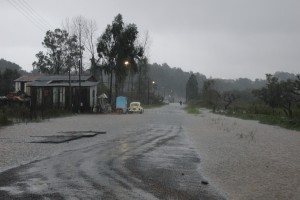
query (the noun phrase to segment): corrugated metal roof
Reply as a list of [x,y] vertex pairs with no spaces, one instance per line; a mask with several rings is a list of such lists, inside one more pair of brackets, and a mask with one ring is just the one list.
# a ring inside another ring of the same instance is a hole
[[22,76],[15,80],[13,81],[18,82],[30,82],[35,80],[42,76],[44,76],[39,74],[37,75],[26,75]]
[[[67,75],[55,75],[51,76],[45,76],[39,77],[39,78],[35,80],[37,81],[67,81],[69,80],[69,76]],[[81,80],[84,81],[88,81],[86,80],[90,79],[94,77],[91,75],[81,75]],[[70,79],[72,80],[70,81],[77,81],[79,80],[79,76],[77,75],[71,75]]]
[[[23,76],[15,80],[15,82],[29,82],[28,85],[30,87],[68,87],[69,85],[69,76],[67,75],[54,75],[50,76],[42,75],[30,75],[26,76]],[[95,86],[99,84],[94,77],[95,76],[89,75],[81,75],[81,86],[84,87],[90,87]],[[79,87],[79,76],[77,75],[71,75],[70,78],[72,87]]]
[[[17,82],[23,82],[40,81],[46,82],[51,81],[67,81],[69,80],[69,76],[67,75],[55,75],[47,76],[49,75],[44,75],[38,74],[40,75],[26,75],[19,78],[14,81]],[[86,81],[90,79],[94,79],[95,78],[91,75],[81,75],[81,79],[82,81]],[[70,79],[72,80],[70,81],[79,81],[79,76],[77,75],[71,75]]]
[[[29,87],[69,87],[69,83],[67,82],[47,82],[35,81],[28,84]],[[83,82],[81,82],[81,86],[84,87],[90,87],[95,86],[99,84],[99,82],[85,81]],[[71,87],[79,87],[79,82],[71,82]]]

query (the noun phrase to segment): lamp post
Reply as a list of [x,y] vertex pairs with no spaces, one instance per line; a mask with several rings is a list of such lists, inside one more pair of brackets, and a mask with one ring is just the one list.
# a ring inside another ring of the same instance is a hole
[[80,52],[79,67],[79,71],[78,69],[79,73],[79,111],[80,113],[82,112],[83,102],[82,104],[81,93],[81,81],[82,65],[82,56],[81,41],[82,43],[81,38],[81,23],[79,23],[79,48]]
[[149,86],[150,82],[149,84],[150,80],[151,79],[148,79],[147,90],[147,102],[149,106]]
[[153,95],[154,97],[155,95],[155,90],[156,90],[155,86],[156,82],[154,81],[152,81]]
[[69,85],[69,108],[72,113],[72,94],[71,79],[71,67],[69,63],[68,71]]
[[[129,61],[126,60],[124,63],[126,67],[127,68],[129,64]],[[127,89],[129,93],[130,82],[129,78],[128,81],[128,88]],[[130,73],[129,72],[129,74],[130,74]]]
[[[151,103],[149,101],[150,97],[149,99],[150,93],[150,79],[148,79],[148,86],[147,84],[148,88],[147,87],[148,91],[148,96],[147,94],[148,100],[148,105]],[[151,84],[152,84],[152,88],[155,88],[153,86],[155,83],[155,81],[152,81]]]
[[80,114],[81,110],[81,60],[78,61],[79,67],[79,71],[78,69],[79,73],[79,107],[78,111]]

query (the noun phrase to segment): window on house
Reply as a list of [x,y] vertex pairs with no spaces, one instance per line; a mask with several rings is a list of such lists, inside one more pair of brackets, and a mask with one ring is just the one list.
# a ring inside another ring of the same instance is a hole
[[21,90],[21,86],[20,82],[16,82],[15,87],[16,92]]

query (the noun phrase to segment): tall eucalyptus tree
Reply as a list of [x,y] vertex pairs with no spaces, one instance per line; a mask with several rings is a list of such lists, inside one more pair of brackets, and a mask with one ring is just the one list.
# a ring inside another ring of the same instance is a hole
[[[124,81],[131,69],[135,74],[138,71],[137,66],[137,61],[143,57],[144,51],[143,47],[137,44],[138,31],[136,24],[131,24],[125,25],[121,14],[118,14],[114,19],[111,25],[108,25],[102,35],[99,37],[97,47],[97,52],[100,59],[101,65],[105,67],[106,72],[110,75],[110,93],[109,97],[112,104],[112,90],[113,74],[115,81],[115,95],[117,96],[119,92],[120,86]],[[130,64],[130,69],[125,65],[125,61],[128,61]]]

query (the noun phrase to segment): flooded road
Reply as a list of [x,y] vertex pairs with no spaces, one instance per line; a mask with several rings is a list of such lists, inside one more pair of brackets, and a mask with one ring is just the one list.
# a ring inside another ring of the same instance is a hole
[[[177,105],[170,105],[162,108],[146,110],[144,114],[120,115],[85,115],[77,116],[75,125],[72,117],[57,119],[39,124],[35,126],[51,124],[51,129],[42,134],[45,139],[55,135],[55,143],[39,143],[35,136],[42,137],[40,132],[35,134],[35,130],[40,128],[32,128],[31,132],[18,139],[23,149],[31,149],[31,160],[21,166],[17,166],[4,171],[0,175],[0,199],[225,199],[201,174],[200,167],[200,158],[196,150],[187,137],[183,125],[185,114],[181,107]],[[96,134],[88,138],[78,138],[57,144],[57,132],[74,132],[78,131],[93,132],[88,130],[94,129],[96,133],[101,130],[103,134]],[[1,130],[1,136],[5,135],[12,142],[16,137],[6,135],[12,128]],[[20,153],[17,146],[10,151],[16,151],[16,156]],[[39,148],[42,152],[34,152],[35,148]],[[24,164],[24,159],[20,158]]]

